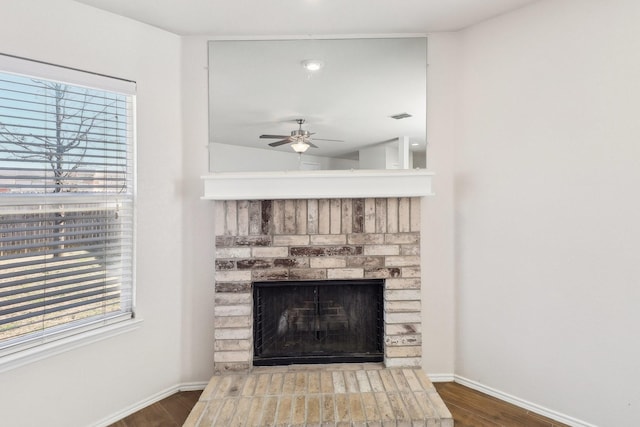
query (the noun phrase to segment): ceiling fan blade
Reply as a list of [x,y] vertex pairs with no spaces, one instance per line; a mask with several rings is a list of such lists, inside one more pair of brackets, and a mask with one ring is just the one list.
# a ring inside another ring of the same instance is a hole
[[272,139],[282,139],[289,138],[289,136],[285,135],[272,135],[266,134],[268,135],[260,135],[259,138],[265,139],[263,138]]
[[327,139],[317,138],[313,138],[314,141],[325,141],[340,142],[344,142],[344,140]]
[[307,143],[310,147],[314,148],[318,148],[319,147],[309,141],[306,141],[306,145]]
[[272,147],[278,147],[278,146],[286,144],[292,142],[288,139],[284,139],[284,140],[273,142],[269,144],[268,145]]

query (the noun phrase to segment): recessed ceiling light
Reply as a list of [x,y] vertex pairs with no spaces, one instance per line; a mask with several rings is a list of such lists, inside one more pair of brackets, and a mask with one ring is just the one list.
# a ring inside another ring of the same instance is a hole
[[320,60],[314,59],[306,59],[308,60],[303,60],[301,63],[303,67],[304,68],[308,71],[312,71],[311,72],[320,70],[324,66],[324,62]]

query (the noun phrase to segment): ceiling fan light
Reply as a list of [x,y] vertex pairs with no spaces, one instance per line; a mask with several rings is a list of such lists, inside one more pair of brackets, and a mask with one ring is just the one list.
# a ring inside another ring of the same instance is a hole
[[320,60],[312,59],[306,59],[308,60],[303,60],[301,63],[302,65],[306,70],[311,72],[318,71],[324,66],[324,62]]
[[300,153],[300,154],[305,152],[310,146],[310,145],[304,142],[300,141],[297,142],[291,145],[292,148],[295,152]]

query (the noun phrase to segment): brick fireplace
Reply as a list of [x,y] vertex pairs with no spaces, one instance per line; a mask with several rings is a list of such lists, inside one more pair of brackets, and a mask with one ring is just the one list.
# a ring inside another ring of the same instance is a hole
[[422,353],[421,320],[420,237],[420,197],[392,197],[388,198],[360,198],[281,200],[238,200],[216,202],[216,242],[214,332],[214,366],[216,372],[251,370],[253,359],[253,282],[361,279],[375,278],[384,280],[384,362],[387,367],[420,367]]

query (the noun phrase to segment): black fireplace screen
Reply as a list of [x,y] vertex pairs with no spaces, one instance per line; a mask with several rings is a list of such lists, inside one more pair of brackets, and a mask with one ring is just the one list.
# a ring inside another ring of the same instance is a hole
[[274,365],[302,363],[374,362],[383,360],[383,280],[348,280],[296,282],[254,282],[254,365]]

